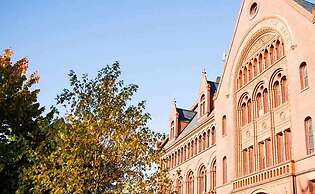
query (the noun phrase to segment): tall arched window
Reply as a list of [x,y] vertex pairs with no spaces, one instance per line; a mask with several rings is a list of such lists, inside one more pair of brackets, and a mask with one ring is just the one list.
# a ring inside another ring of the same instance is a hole
[[223,184],[226,184],[227,182],[227,157],[225,156],[222,161],[222,166],[223,172],[222,170],[223,176]]
[[269,105],[268,94],[268,90],[266,89],[264,89],[263,94],[263,99],[264,109],[264,113],[267,113],[269,109]]
[[200,116],[204,115],[206,111],[206,106],[205,103],[206,105],[205,99],[205,95],[202,95],[200,101]]
[[188,160],[191,156],[191,146],[190,141],[187,145],[187,158]]
[[190,171],[187,177],[187,194],[194,194],[194,176],[192,171]]
[[276,81],[273,86],[274,96],[273,94],[274,98],[274,106],[275,108],[279,106],[281,101],[280,90],[279,83],[280,82]]
[[202,148],[202,150],[205,150],[207,145],[206,144],[206,132],[204,132],[203,135]]
[[202,194],[206,193],[207,181],[207,175],[205,166],[202,166],[199,171],[199,175],[198,179],[199,177],[198,186],[198,194]]
[[253,67],[251,61],[249,64],[248,74],[249,74],[248,78],[249,76],[249,80],[250,82],[253,78]]
[[270,59],[268,50],[266,49],[265,48],[264,57],[265,69],[267,69],[270,64],[270,60],[268,59]]
[[277,60],[281,58],[282,56],[282,46],[280,41],[278,40],[277,39],[276,46],[276,56]]
[[259,117],[263,111],[263,106],[261,93],[258,93],[256,98],[257,108],[257,117]]
[[304,122],[305,132],[306,138],[306,142],[307,154],[311,154],[314,153],[315,149],[314,138],[314,130],[312,124],[312,119],[311,117],[307,117]]
[[177,190],[178,194],[183,194],[183,185],[182,181],[178,179],[177,182]]
[[194,143],[195,145],[194,140],[192,140],[191,145],[191,156],[192,158],[195,154],[194,151],[195,153]]
[[242,126],[245,126],[247,122],[247,119],[246,116],[247,118],[246,109],[247,108],[246,103],[243,103],[241,109],[241,120]]
[[216,144],[216,134],[215,127],[212,127],[211,132],[212,141],[211,142],[212,145]]
[[175,130],[174,121],[172,121],[171,124],[171,130],[170,135],[170,139],[173,139],[174,138],[174,134]]
[[281,95],[282,103],[283,103],[287,102],[288,98],[288,89],[287,80],[285,76],[281,79]]
[[248,71],[246,66],[244,69],[244,76],[243,74],[244,78],[243,81],[244,79],[244,86],[248,81],[247,77]]
[[274,47],[275,46],[271,45],[270,50],[270,62],[272,65],[275,61],[274,54]]
[[306,62],[303,62],[300,66],[299,71],[300,69],[300,80],[301,88],[302,90],[308,87],[308,79],[307,66]]
[[239,73],[238,83],[239,81],[239,87],[240,89],[243,85],[243,80],[242,82],[243,76],[242,78],[243,74],[241,70]]
[[244,149],[242,153],[243,159],[243,174],[244,176],[247,175],[248,171],[248,150],[246,149]]
[[258,63],[257,58],[255,58],[253,64],[254,73],[254,77],[256,77],[258,73]]
[[263,57],[261,53],[259,56],[258,62],[259,64],[259,71],[261,74],[264,69],[263,61]]
[[252,104],[250,99],[247,104],[247,108],[248,118],[248,123],[252,122]]
[[216,161],[214,161],[211,166],[210,171],[210,192],[215,193],[216,187]]
[[226,131],[227,129],[226,130],[227,125],[226,121],[227,123],[226,119],[226,115],[225,114],[222,118],[222,135],[225,136],[226,135]]

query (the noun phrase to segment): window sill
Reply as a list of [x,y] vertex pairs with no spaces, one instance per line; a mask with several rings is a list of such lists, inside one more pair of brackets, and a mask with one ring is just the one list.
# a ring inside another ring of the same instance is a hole
[[302,93],[306,91],[311,87],[308,86],[306,87],[302,89],[301,89],[300,93]]

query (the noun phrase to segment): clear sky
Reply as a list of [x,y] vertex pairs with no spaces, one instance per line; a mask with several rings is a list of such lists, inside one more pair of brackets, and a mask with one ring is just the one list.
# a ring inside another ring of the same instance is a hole
[[179,107],[189,108],[196,99],[202,69],[205,68],[208,73],[208,78],[214,80],[222,71],[222,55],[228,50],[240,4],[240,0],[99,0],[51,0],[47,1],[37,0],[11,0],[2,2],[0,16],[1,20],[0,49],[12,48],[17,58],[27,56],[30,60],[30,66],[32,70],[38,70],[41,76],[40,85],[41,90],[40,99],[41,104],[48,107],[55,104],[55,97],[62,89],[68,86],[67,74],[71,68],[79,73],[88,73],[92,75],[105,65],[110,64],[116,60],[120,60],[122,71],[122,78],[128,83],[137,83],[140,88],[135,100],[143,99],[147,101],[147,111],[151,113],[152,119],[149,125],[153,130],[166,132],[171,102],[175,96]]

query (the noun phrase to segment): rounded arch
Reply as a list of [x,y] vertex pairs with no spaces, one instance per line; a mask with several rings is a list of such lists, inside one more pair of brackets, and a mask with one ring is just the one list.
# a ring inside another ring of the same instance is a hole
[[258,92],[262,85],[263,87],[265,83],[263,82],[265,81],[261,81],[257,84],[256,84],[255,88],[253,90],[252,94],[251,99],[256,99]]
[[261,189],[256,189],[249,194],[272,194],[270,193],[264,189],[263,189],[259,188]]
[[228,82],[229,88],[229,93],[233,94],[232,93],[237,90],[237,82],[233,80],[237,80],[239,74],[238,70],[247,54],[252,45],[254,44],[257,38],[267,33],[277,33],[281,39],[280,42],[284,44],[284,53],[288,52],[293,42],[292,36],[292,32],[290,28],[285,19],[278,16],[271,16],[273,17],[264,18],[260,20],[255,24],[252,27],[245,35],[241,40],[242,44],[237,48],[236,55],[233,60],[235,62],[231,70],[232,75],[229,76],[230,78]]
[[279,68],[277,69],[273,72],[271,76],[268,84],[269,88],[272,88],[275,81],[275,79],[279,73],[283,73],[284,72],[283,68]]
[[250,97],[248,92],[246,92],[244,93],[239,97],[238,101],[237,105],[238,103],[238,107],[241,107],[243,103],[243,100],[247,97],[251,98]]

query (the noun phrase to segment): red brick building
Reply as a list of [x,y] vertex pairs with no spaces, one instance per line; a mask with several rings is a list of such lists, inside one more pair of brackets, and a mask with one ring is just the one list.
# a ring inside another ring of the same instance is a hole
[[315,5],[304,0],[242,0],[241,7],[229,52],[226,58],[221,78],[214,81],[209,81],[205,72],[202,73],[198,98],[192,106],[185,109],[177,108],[175,101],[172,107],[169,119],[169,137],[161,144],[165,153],[163,157],[164,167],[168,168],[174,183],[171,190],[181,194],[199,194],[208,193],[227,194],[231,193],[244,194],[286,194],[315,193],[315,139],[314,135],[315,103]]

